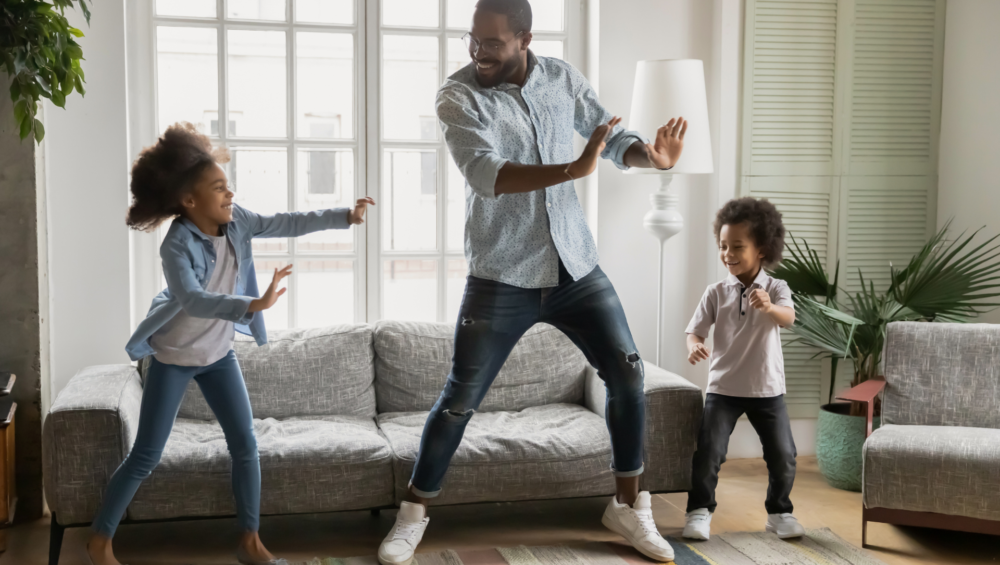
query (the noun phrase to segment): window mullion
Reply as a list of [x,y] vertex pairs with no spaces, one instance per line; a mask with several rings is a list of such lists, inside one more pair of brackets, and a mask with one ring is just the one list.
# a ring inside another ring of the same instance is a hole
[[[286,145],[287,179],[288,186],[287,197],[287,208],[289,212],[297,211],[297,191],[296,150],[297,126],[295,118],[297,113],[296,82],[297,78],[296,35],[293,23],[286,32],[286,136],[290,139]],[[299,264],[297,268],[293,268],[291,279],[287,285],[289,289],[289,327],[298,327],[298,303],[300,292],[299,273],[303,265]],[[289,258],[290,262],[294,264],[299,263],[297,238],[288,238]],[[290,6],[286,4],[286,17],[291,21],[292,12]],[[289,0],[289,4],[294,4],[294,0]]]

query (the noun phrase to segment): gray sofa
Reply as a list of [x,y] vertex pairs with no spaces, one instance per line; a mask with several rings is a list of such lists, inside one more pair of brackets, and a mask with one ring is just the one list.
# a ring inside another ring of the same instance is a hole
[[[446,379],[453,350],[453,325],[386,321],[375,324],[273,332],[266,347],[239,338],[236,347],[254,412],[262,472],[261,514],[267,515],[374,509],[396,506],[404,496],[425,420]],[[443,493],[434,504],[450,504],[609,495],[614,492],[609,436],[604,421],[604,387],[577,348],[558,329],[538,324],[520,340],[469,426],[446,477]],[[52,543],[56,561],[63,528],[89,523],[98,508],[105,485],[135,440],[142,389],[141,373],[129,364],[83,368],[61,391],[45,421],[43,435],[45,491],[53,515]],[[140,488],[127,512],[126,522],[228,516],[235,514],[229,476],[230,461],[223,434],[196,386],[191,384],[158,467]],[[682,378],[646,363],[645,390],[647,401],[644,488],[654,492],[687,491],[702,406],[701,390]]]
[[1000,326],[984,324],[948,324],[908,322],[888,325],[884,363],[885,379],[881,426],[864,443],[863,498],[863,532],[870,521],[996,534],[1000,536]]

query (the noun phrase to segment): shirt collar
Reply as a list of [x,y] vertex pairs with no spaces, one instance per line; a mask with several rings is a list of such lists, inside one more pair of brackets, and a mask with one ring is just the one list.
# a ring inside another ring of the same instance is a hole
[[[756,286],[762,288],[766,288],[767,284],[771,277],[767,274],[763,268],[761,268],[758,274],[750,286],[752,287]],[[734,275],[730,274],[725,281],[726,286],[742,286],[742,282]]]
[[[177,220],[178,222],[204,241],[211,241],[211,238],[205,234],[189,219],[183,216],[178,216]],[[223,236],[228,236],[228,224],[220,225],[220,230]]]

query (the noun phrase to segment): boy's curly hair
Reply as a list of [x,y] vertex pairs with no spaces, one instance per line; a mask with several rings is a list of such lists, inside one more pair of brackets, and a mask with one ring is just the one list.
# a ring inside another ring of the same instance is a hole
[[781,262],[784,245],[785,229],[782,222],[782,215],[772,203],[765,199],[757,199],[749,197],[730,200],[718,211],[714,225],[714,233],[717,245],[719,243],[720,233],[723,225],[732,225],[746,223],[754,242],[762,251],[764,255],[762,262],[766,268]]
[[183,213],[182,198],[191,191],[194,181],[209,167],[217,163],[226,163],[230,159],[228,150],[223,147],[214,147],[208,137],[202,134],[190,123],[180,122],[167,128],[156,144],[143,149],[132,167],[130,188],[132,195],[132,201],[125,221],[130,228],[143,231],[151,231],[165,221]]

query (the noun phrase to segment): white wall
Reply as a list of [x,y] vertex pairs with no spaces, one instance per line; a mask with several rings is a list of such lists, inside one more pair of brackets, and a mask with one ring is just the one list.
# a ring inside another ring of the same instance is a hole
[[[938,218],[941,225],[953,218],[952,228],[957,231],[977,229],[984,226],[990,236],[1000,234],[1000,99],[1000,65],[997,61],[1000,50],[1000,3],[995,0],[948,0],[946,20],[939,171]],[[1000,323],[1000,311],[992,311],[981,318],[985,322]]]
[[[719,266],[711,225],[719,205],[735,195],[738,169],[739,111],[742,54],[743,0],[620,0],[602,2],[600,12],[600,66],[599,93],[607,110],[628,119],[636,61],[647,59],[695,58],[704,60],[716,173],[709,175],[676,177],[674,186],[681,193],[685,230],[667,242],[665,256],[663,355],[661,366],[704,388],[707,384],[707,363],[692,367],[686,361],[685,328],[706,286],[726,276]],[[656,356],[656,298],[658,242],[642,228],[643,215],[650,209],[649,195],[656,190],[659,180],[653,176],[624,176],[611,163],[602,163],[599,173],[599,224],[598,241],[602,266],[615,285],[622,300],[639,353],[650,363]],[[762,453],[758,438],[748,422],[741,419],[730,441],[729,458],[761,457]],[[815,419],[793,420],[792,427],[800,456],[815,454]]]
[[124,0],[98,0],[92,9],[93,15],[89,28],[78,10],[66,11],[72,25],[84,31],[85,37],[78,40],[85,54],[86,96],[68,96],[67,111],[49,105],[45,108],[46,130],[45,146],[51,317],[51,399],[55,397],[69,379],[80,369],[88,365],[129,362],[123,348],[130,334],[130,304],[129,235],[123,224],[127,208],[129,155],[127,142],[126,59],[124,24]]

